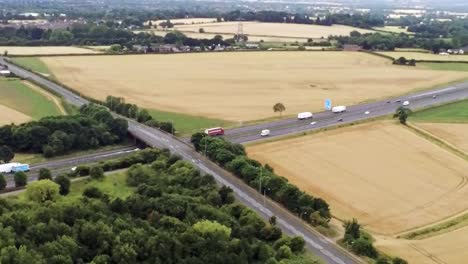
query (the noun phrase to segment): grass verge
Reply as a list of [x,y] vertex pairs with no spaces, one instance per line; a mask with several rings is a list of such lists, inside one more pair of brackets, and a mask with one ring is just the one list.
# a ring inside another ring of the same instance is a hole
[[39,119],[46,116],[62,115],[60,111],[55,103],[42,94],[34,90],[23,83],[18,79],[10,79],[6,80],[0,80],[0,104],[4,105],[15,110],[25,114],[35,119]]
[[464,100],[462,101],[456,102],[422,110],[414,113],[410,116],[411,121],[420,122],[433,122],[456,123],[468,123],[468,100]]
[[178,134],[184,136],[188,136],[203,129],[207,128],[220,126],[225,127],[230,126],[232,123],[228,121],[216,119],[212,119],[199,116],[194,116],[180,113],[168,112],[157,110],[152,109],[147,111],[149,111],[150,115],[158,121],[168,122],[172,122],[176,129]]
[[454,71],[468,71],[468,64],[466,63],[418,63],[418,66],[422,66],[433,70],[437,70]]
[[464,227],[468,225],[468,214],[464,214],[460,216],[445,222],[426,228],[409,233],[400,237],[403,238],[413,240],[417,240],[426,238],[438,235],[458,229]]
[[55,77],[44,62],[38,57],[16,57],[10,59],[22,67],[41,74],[46,76],[52,79],[55,79]]

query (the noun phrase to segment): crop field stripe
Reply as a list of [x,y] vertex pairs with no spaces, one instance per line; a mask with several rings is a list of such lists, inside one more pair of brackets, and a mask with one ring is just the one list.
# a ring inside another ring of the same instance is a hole
[[0,104],[4,105],[11,108],[30,116],[34,119],[38,119],[47,116],[60,115],[61,113],[53,101],[47,98],[42,94],[36,91],[35,91],[18,80],[9,80],[7,81],[0,81]]

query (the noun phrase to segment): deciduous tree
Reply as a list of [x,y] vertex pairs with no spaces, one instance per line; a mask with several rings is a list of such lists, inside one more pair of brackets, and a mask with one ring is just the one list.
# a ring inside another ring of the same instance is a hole
[[26,196],[29,200],[37,202],[42,203],[46,201],[54,201],[58,198],[59,194],[59,189],[60,189],[59,185],[50,180],[40,180],[42,181],[37,181],[32,183],[27,186],[26,191]]
[[0,161],[2,161],[6,163],[10,162],[14,157],[15,155],[12,151],[8,146],[2,145],[4,146],[0,146]]
[[273,111],[276,112],[274,113],[279,112],[281,117],[282,113],[282,112],[286,110],[285,106],[281,103],[279,103],[281,102],[277,103],[273,106]]

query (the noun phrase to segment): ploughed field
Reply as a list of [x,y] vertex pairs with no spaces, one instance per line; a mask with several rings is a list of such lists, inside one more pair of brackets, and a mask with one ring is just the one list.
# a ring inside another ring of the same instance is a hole
[[167,55],[99,56],[75,56],[45,57],[41,58],[57,79],[86,95],[103,100],[107,95],[122,96],[129,102],[148,108],[238,122],[263,119],[279,115],[273,112],[272,107],[276,102],[282,102],[287,109],[282,115],[293,115],[305,111],[321,111],[326,98],[331,98],[334,104],[353,104],[373,99],[382,98],[445,83],[466,77],[468,73],[458,72],[444,72],[391,65],[388,60],[375,56],[354,52],[248,52],[234,53],[210,53]]
[[278,174],[286,177],[294,184],[316,196],[322,197],[330,203],[332,214],[341,219],[357,218],[367,229],[375,233],[390,235],[433,223],[468,209],[468,162],[445,149],[440,147],[403,126],[388,121],[369,123],[347,127],[306,136],[251,146],[247,148],[250,157],[272,166]]

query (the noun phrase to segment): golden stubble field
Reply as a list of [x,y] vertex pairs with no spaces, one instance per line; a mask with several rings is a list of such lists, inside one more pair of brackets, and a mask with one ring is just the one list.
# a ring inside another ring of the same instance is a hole
[[[247,40],[254,42],[258,42],[262,41],[267,42],[300,42],[300,43],[308,41],[308,38],[287,37],[271,36],[259,36],[249,35]],[[208,33],[190,32],[184,31],[183,34],[190,38],[201,39],[212,39],[217,35],[221,35],[225,40],[230,38],[234,38],[235,34],[230,34],[222,33],[224,34]],[[134,33],[146,32],[150,32],[153,34],[164,37],[166,34],[172,32],[169,30],[138,30]]]
[[468,61],[468,55],[442,55],[429,53],[417,52],[410,52],[397,51],[393,52],[377,52],[377,53],[389,56],[394,58],[397,59],[401,57],[404,57],[409,60],[411,59],[420,60],[442,61]]
[[56,55],[67,54],[65,55],[72,54],[92,54],[103,53],[99,51],[83,48],[78,47],[66,46],[58,46],[36,47],[31,47],[9,46],[0,46],[0,51],[2,55],[4,51],[8,51],[8,55]]
[[311,193],[323,198],[330,203],[332,213],[340,219],[356,218],[369,230],[377,234],[390,235],[435,222],[468,209],[468,162],[425,139],[408,129],[389,121],[367,123],[306,136],[251,146],[247,148],[250,157],[271,165],[279,175],[285,176],[294,184]]
[[458,123],[416,123],[415,125],[420,128],[456,147],[468,154],[468,124]]
[[0,126],[1,126],[13,123],[18,124],[24,123],[29,121],[33,119],[31,117],[13,109],[3,105],[0,105]]
[[[275,23],[253,22],[240,22],[243,26],[243,30],[244,34],[256,36],[272,36],[283,37],[306,38],[311,38],[315,39],[322,38],[326,38],[331,35],[349,36],[350,32],[355,31],[362,33],[370,33],[375,31],[342,25],[323,26],[317,25],[296,24],[286,23]],[[201,27],[203,28],[206,33],[214,33],[237,34],[239,22],[220,22],[218,23],[211,23],[199,25],[195,24],[191,25],[185,25],[175,26],[174,29],[182,31],[193,32],[198,32]]]
[[402,257],[410,263],[421,264],[439,264],[443,263],[458,264],[463,264],[467,263],[468,257],[468,252],[467,248],[468,242],[468,226],[453,231],[436,236],[420,240],[383,239],[377,240],[376,245],[379,249],[383,250],[388,253]]
[[395,66],[380,57],[354,52],[231,52],[229,53],[213,53],[162,55],[45,57],[41,58],[59,80],[87,95],[99,99],[104,99],[107,95],[122,96],[129,102],[148,108],[209,117],[237,122],[262,119],[278,115],[272,111],[272,105],[281,101],[286,107],[285,115],[294,115],[299,112],[322,110],[325,98],[331,98],[335,104],[352,104],[372,99],[381,98],[404,93],[417,89],[425,88],[466,77],[467,73],[429,70]]

